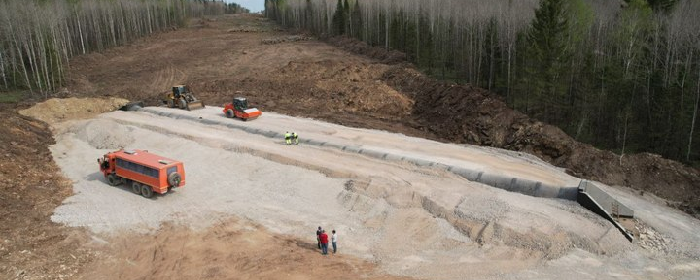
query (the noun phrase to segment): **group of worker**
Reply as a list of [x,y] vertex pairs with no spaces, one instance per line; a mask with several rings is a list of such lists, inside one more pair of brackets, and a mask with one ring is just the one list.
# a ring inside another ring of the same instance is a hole
[[[328,242],[329,244],[328,236],[325,232],[325,230],[320,226],[319,226],[317,231],[316,232],[317,241],[318,245],[318,248],[322,250],[322,255],[327,255],[328,253]],[[333,254],[335,254],[337,250],[337,234],[335,230],[332,230],[331,242],[332,244]]]
[[291,132],[291,134],[288,130],[285,134],[285,141],[287,145],[293,145],[291,144],[298,145],[298,134],[295,132]]

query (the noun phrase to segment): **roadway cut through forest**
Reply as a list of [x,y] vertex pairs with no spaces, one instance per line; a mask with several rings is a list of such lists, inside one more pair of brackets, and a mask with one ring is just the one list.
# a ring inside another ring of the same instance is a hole
[[[380,264],[380,271],[429,278],[510,278],[525,279],[562,278],[597,279],[624,275],[633,278],[696,278],[699,272],[698,221],[664,206],[666,201],[618,188],[602,187],[636,210],[638,233],[648,237],[630,245],[608,222],[570,201],[536,198],[490,188],[436,168],[398,162],[387,162],[323,147],[289,147],[241,132],[180,120],[170,121],[137,113],[114,112],[89,120],[54,125],[57,144],[50,148],[64,175],[73,181],[74,194],[55,211],[54,220],[70,226],[87,226],[87,240],[94,253],[103,255],[85,269],[97,274],[82,276],[91,279],[117,275],[121,271],[131,271],[126,279],[156,275],[184,275],[195,268],[185,262],[169,263],[160,258],[147,259],[142,256],[177,256],[181,248],[202,249],[188,258],[214,278],[246,270],[249,274],[266,270],[239,259],[230,251],[211,248],[228,248],[241,239],[262,249],[270,239],[238,233],[240,228],[258,228],[279,237],[283,249],[307,254],[281,256],[285,261],[263,259],[288,270],[283,264],[306,267],[322,264],[308,253],[313,251],[308,229],[321,225],[340,229],[343,253]],[[315,41],[262,45],[260,40],[281,35],[268,21],[251,15],[226,16],[201,20],[202,24],[141,39],[130,45],[73,58],[68,87],[57,94],[62,97],[119,96],[156,105],[173,84],[187,83],[209,105],[223,104],[236,95],[245,95],[259,109],[327,120],[356,127],[366,127],[444,141],[470,142],[462,137],[470,131],[495,137],[514,129],[495,126],[500,115],[530,124],[516,139],[537,139],[552,128],[504,110],[495,98],[467,86],[455,86],[431,80],[406,65],[389,65]],[[109,187],[87,166],[106,151],[117,148],[119,143],[145,148],[191,162],[191,171],[212,176],[150,203],[122,189]],[[693,186],[693,173],[681,165],[655,158],[649,163],[607,170],[593,154],[582,154],[581,167],[596,169],[592,174],[613,174],[624,183],[628,174],[644,184],[664,183],[657,194],[678,201],[694,195],[681,191]],[[533,159],[532,165],[553,168],[556,174],[569,175],[531,156],[481,147],[481,152]],[[156,239],[153,246],[127,240],[152,240],[156,232],[177,234],[172,243]],[[172,267],[169,274],[163,270],[134,270],[134,263],[144,267]],[[124,139],[112,136],[104,127],[123,132]],[[255,27],[256,32],[235,32],[239,26]],[[447,121],[467,124],[464,129],[448,126]],[[337,272],[338,262],[319,270]],[[239,225],[233,215],[253,223]],[[437,115],[421,121],[422,113]],[[240,249],[256,258],[255,250]],[[557,164],[556,157],[542,157]],[[82,261],[85,256],[69,251]],[[303,271],[300,275],[312,275],[314,271]],[[409,136],[399,142],[413,142]],[[475,113],[478,121],[468,122]],[[144,214],[153,209],[157,215]],[[460,100],[447,97],[464,96]]]

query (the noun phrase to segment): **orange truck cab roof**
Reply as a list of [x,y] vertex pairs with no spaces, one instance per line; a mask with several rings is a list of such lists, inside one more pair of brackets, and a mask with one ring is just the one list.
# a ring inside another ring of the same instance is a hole
[[149,152],[145,150],[120,150],[112,153],[112,154],[126,160],[156,169],[160,169],[165,168],[176,165],[181,162],[179,161],[160,156]]

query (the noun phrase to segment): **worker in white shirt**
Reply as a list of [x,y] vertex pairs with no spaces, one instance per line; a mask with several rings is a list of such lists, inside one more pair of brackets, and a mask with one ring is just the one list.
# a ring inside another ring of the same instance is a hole
[[335,254],[337,250],[337,234],[335,230],[332,230],[332,235],[331,239],[333,251],[334,255]]

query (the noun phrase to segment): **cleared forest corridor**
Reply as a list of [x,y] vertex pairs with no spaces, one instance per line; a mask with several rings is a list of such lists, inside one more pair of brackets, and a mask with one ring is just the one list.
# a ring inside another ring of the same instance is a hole
[[[533,12],[518,27],[508,20],[469,21],[460,14],[485,1],[392,1],[406,12],[400,17],[386,17],[394,11],[389,1],[342,1],[342,36],[327,37],[278,25],[314,26],[329,35],[341,32],[337,0],[284,1],[288,6],[279,10],[280,1],[267,1],[267,15],[227,14],[220,2],[182,1],[81,1],[35,1],[41,4],[16,7],[13,0],[0,4],[26,12],[0,14],[12,17],[12,27],[0,26],[0,36],[13,36],[5,31],[15,30],[18,41],[0,41],[6,91],[13,94],[32,88],[18,103],[0,103],[0,142],[7,146],[0,159],[0,279],[134,279],[157,278],[190,279],[306,279],[333,276],[340,279],[656,279],[697,279],[700,274],[699,240],[700,172],[695,168],[650,153],[634,154],[639,104],[630,105],[626,138],[619,116],[606,115],[611,126],[595,127],[627,139],[624,156],[579,142],[592,135],[598,108],[574,109],[590,115],[574,120],[579,136],[526,115],[545,107],[531,107],[547,97],[531,95],[526,103],[522,83],[544,88],[538,73],[528,72],[527,32],[514,33],[509,90],[504,34],[530,26],[540,1],[496,2],[477,13],[485,16],[495,7],[519,17],[530,8]],[[572,89],[576,98],[592,95],[607,106],[617,102],[659,97],[660,91],[646,91],[645,76],[654,90],[661,66],[652,66],[653,73],[644,73],[647,51],[632,54],[628,79],[615,76],[620,35],[617,20],[601,21],[597,10],[590,31],[600,30],[606,37],[588,34],[605,46],[594,55],[579,53],[575,66],[590,60],[603,72],[573,74],[564,70],[552,90]],[[185,162],[187,186],[147,200],[123,186],[109,186],[94,159],[119,148],[144,149]],[[578,186],[584,177],[634,212],[634,219],[610,202],[612,217],[635,237],[630,243],[609,221],[569,199],[530,196],[489,186],[513,183],[515,177],[549,186]],[[207,108],[191,112],[161,107],[163,96],[177,84],[187,84]],[[264,115],[248,122],[226,118],[220,107],[241,95]],[[339,253],[321,256],[313,232],[319,226],[339,232]],[[65,41],[61,60],[43,60],[37,34]],[[165,28],[121,41],[121,23],[110,15],[126,15],[134,26]],[[653,21],[677,17],[678,9],[650,6]],[[554,112],[569,104],[553,98],[546,115],[563,121],[571,117]],[[125,103],[140,100],[147,106],[143,112],[116,111]],[[657,62],[669,53],[671,62],[685,56],[659,43]],[[27,12],[43,16],[39,25],[16,25]],[[287,146],[281,137],[287,130],[299,133],[300,144]],[[687,81],[698,79],[696,65],[679,63],[670,68],[686,67]],[[640,89],[638,96],[615,96],[622,84]],[[695,83],[683,84],[684,102],[695,99]],[[688,140],[689,119],[681,119],[678,139]],[[57,9],[58,25],[51,34],[49,7]],[[606,1],[573,1],[598,10]],[[691,109],[685,103],[672,112],[687,117]],[[52,91],[36,82],[57,80]],[[185,12],[184,21],[176,25],[174,11]],[[453,5],[449,18],[437,3]],[[650,111],[676,108],[663,102]],[[619,17],[632,3],[613,9]],[[377,41],[367,46],[358,34]],[[659,28],[659,41],[671,31]],[[61,73],[50,67],[61,61]],[[81,29],[87,52],[82,54]],[[655,122],[669,119],[651,114]],[[16,62],[8,64],[11,51]],[[678,0],[675,7],[689,4]]]

